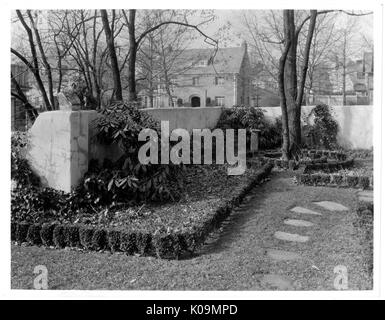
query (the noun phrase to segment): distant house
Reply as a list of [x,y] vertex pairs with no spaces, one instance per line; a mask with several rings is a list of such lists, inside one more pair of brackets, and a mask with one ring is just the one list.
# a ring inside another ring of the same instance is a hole
[[[27,112],[24,107],[24,104],[20,100],[15,97],[11,95],[11,130],[13,131],[17,130],[18,131],[24,131],[29,126]],[[29,73],[27,68],[25,65],[17,64],[11,64],[11,70],[12,74],[15,78],[21,89],[26,95],[30,89],[28,75]],[[16,90],[11,82],[11,92]]]
[[166,91],[165,84],[158,83],[156,90],[153,91],[151,97],[148,90],[141,90],[138,95],[141,99],[142,107],[148,108],[177,107],[203,107],[216,106],[231,107],[237,105],[250,105],[251,101],[250,90],[251,85],[250,72],[250,64],[248,54],[246,41],[240,47],[224,48],[219,48],[214,57],[213,56],[214,49],[189,49],[184,51],[178,56],[172,75],[170,89]]
[[[374,72],[373,63],[373,52],[363,52],[363,59],[355,60],[351,60],[347,63],[346,68],[345,86],[346,102],[347,105],[373,105],[373,76]],[[335,105],[343,105],[343,100],[342,89],[343,77],[342,68],[333,72],[322,71],[314,76],[316,80],[313,84],[312,93],[308,98],[308,103],[311,104],[323,103]]]
[[358,60],[353,64],[349,74],[351,81],[353,84],[353,90],[358,97],[365,97],[369,104],[373,104],[373,76],[374,72],[373,63],[373,52],[364,52],[362,60]]

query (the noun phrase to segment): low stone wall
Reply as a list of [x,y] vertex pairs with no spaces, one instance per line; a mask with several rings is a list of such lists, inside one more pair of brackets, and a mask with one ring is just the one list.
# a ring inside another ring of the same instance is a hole
[[190,132],[194,129],[202,129],[207,128],[211,129],[215,127],[221,115],[223,108],[221,107],[182,107],[178,108],[163,108],[141,109],[141,111],[149,113],[152,117],[160,121],[169,121],[170,129],[171,130],[178,128],[182,128],[187,130]]
[[[347,149],[371,149],[373,146],[373,106],[367,105],[362,105],[360,106],[357,105],[353,106],[333,106],[331,112],[333,116],[339,124],[339,132],[337,138],[338,143],[343,147]],[[281,108],[279,107],[262,108],[264,109],[266,118],[274,119],[281,116]],[[302,106],[302,118],[307,117],[315,106]],[[312,124],[312,116],[308,119]]]

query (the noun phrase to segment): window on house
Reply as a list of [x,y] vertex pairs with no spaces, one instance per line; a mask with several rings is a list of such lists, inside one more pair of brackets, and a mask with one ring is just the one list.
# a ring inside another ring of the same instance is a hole
[[172,97],[172,99],[169,99],[169,107],[176,107],[177,105],[177,99],[176,97]]
[[207,65],[207,61],[205,60],[201,60],[198,62],[198,66],[203,67]]
[[225,98],[223,97],[217,97],[219,96],[215,97],[215,105],[218,106],[224,106],[225,104],[224,105]]
[[215,77],[215,85],[223,85],[224,83],[224,77]]
[[193,79],[193,84],[194,86],[199,85],[199,77],[193,77],[192,81]]
[[357,72],[357,78],[360,79],[365,79],[365,73],[363,72]]

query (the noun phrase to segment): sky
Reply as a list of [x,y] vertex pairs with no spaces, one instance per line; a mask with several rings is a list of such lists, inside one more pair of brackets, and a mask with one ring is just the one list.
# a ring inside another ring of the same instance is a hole
[[[241,32],[243,23],[241,22],[243,21],[242,17],[245,12],[250,11],[263,11],[261,10],[214,10],[217,19],[202,29],[209,35],[215,36],[217,30],[230,22],[232,26],[228,31],[227,38],[226,40],[220,42],[220,47],[233,46],[240,46],[243,40],[241,35],[241,38],[239,34]],[[367,15],[369,16],[354,17],[358,21],[360,32],[370,39],[373,39],[373,15]],[[204,46],[203,40],[198,38],[191,45],[191,47],[199,47]],[[347,16],[341,13],[339,16],[339,22],[343,23],[344,16]]]

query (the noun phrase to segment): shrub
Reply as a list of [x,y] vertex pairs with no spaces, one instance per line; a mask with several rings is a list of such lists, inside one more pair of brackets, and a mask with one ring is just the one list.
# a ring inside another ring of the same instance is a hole
[[39,224],[33,224],[29,227],[28,232],[26,238],[27,242],[33,245],[41,245],[42,243],[40,233],[41,229],[41,225]]
[[91,241],[92,241],[92,248],[95,250],[102,250],[106,248],[107,246],[107,235],[105,230],[101,229],[95,229],[93,233]]
[[314,124],[310,127],[309,132],[313,139],[313,143],[314,143],[316,147],[329,149],[333,149],[337,147],[338,124],[331,114],[329,106],[324,104],[320,104],[315,107],[310,114],[310,115],[314,114]]
[[152,244],[152,238],[150,234],[140,232],[136,234],[136,244],[138,251],[141,255],[152,252],[153,251]]
[[179,167],[174,165],[143,164],[138,161],[138,154],[140,147],[144,145],[147,141],[139,141],[138,136],[142,129],[152,129],[160,136],[160,124],[144,112],[139,111],[136,104],[127,104],[120,102],[111,105],[101,111],[101,116],[96,119],[94,123],[98,131],[97,137],[101,144],[113,144],[118,146],[121,151],[122,155],[119,160],[113,163],[106,161],[100,168],[96,163],[86,176],[82,185],[85,197],[89,199],[96,199],[98,203],[109,204],[114,201],[123,202],[141,202],[147,200],[164,200],[173,199],[178,196],[178,190],[173,187],[179,171]]
[[27,222],[21,222],[17,224],[16,233],[16,237],[15,237],[17,242],[20,243],[25,242],[27,236],[28,230],[31,224]]
[[84,249],[93,249],[93,241],[92,243],[94,230],[91,226],[79,226],[79,233],[80,243]]
[[134,254],[134,253],[138,252],[138,249],[136,243],[136,234],[131,232],[123,232],[121,233],[120,242],[120,250],[130,255]]
[[16,239],[16,233],[17,227],[17,223],[13,222],[11,222],[11,241],[15,241]]
[[53,231],[53,242],[56,247],[60,248],[64,248],[66,244],[65,240],[65,236],[64,231],[65,230],[64,225],[56,224]]
[[[282,122],[281,118],[278,118],[272,123],[265,119],[264,114],[262,109],[253,107],[238,107],[228,108],[230,109],[224,109],[217,124],[217,128],[224,129],[246,129],[247,133],[250,133],[252,129],[256,129],[261,130],[259,140],[259,149],[268,149],[280,147],[282,142]],[[247,135],[247,140],[249,144],[249,135]]]
[[120,237],[121,239],[121,231],[117,230],[109,230],[107,234],[108,244],[108,246],[112,252],[119,251],[121,242]]
[[64,231],[63,229],[64,235],[64,237],[65,245],[69,247],[76,247],[80,246],[79,227],[76,225],[71,225],[67,224],[69,225],[64,225]]
[[156,250],[156,254],[158,258],[169,259],[173,259],[178,258],[181,252],[181,247],[179,239],[177,235],[173,234],[159,234],[154,237],[154,246]]
[[26,152],[28,147],[28,137],[26,133],[20,132],[14,132],[11,136],[11,179],[15,181],[18,186],[39,186],[40,180],[32,171],[25,157]]
[[54,223],[44,223],[40,231],[41,241],[42,239],[42,244],[46,246],[52,246],[54,245],[53,236],[53,232],[55,228],[56,224]]

